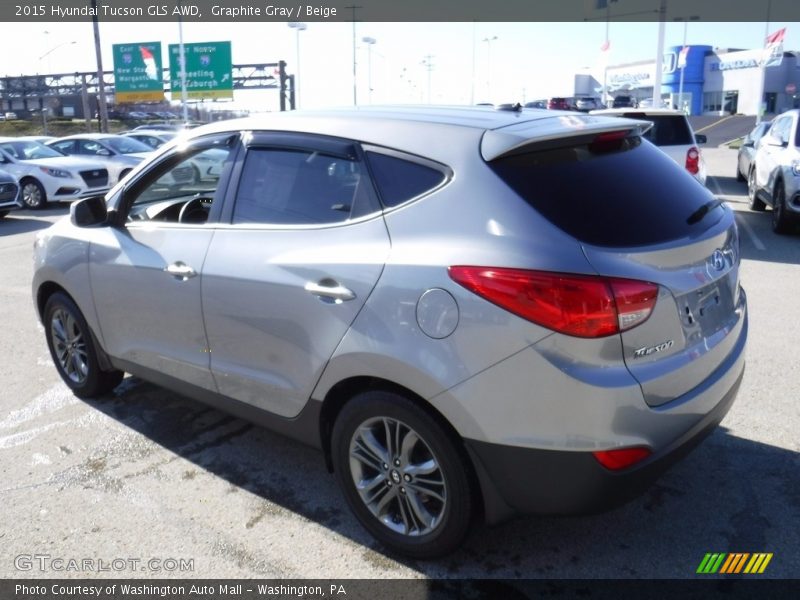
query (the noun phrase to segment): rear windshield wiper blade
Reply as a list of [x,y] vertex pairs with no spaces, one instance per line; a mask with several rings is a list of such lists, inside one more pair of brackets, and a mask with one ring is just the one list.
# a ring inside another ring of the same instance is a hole
[[687,224],[692,225],[700,221],[710,212],[714,209],[722,205],[723,201],[719,199],[715,199],[704,204],[690,215],[687,219]]

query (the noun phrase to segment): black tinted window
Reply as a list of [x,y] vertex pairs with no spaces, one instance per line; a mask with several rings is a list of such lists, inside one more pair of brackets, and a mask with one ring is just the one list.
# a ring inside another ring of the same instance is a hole
[[263,148],[255,148],[248,151],[238,189],[233,218],[234,223],[292,224],[308,225],[343,222],[351,218],[367,214],[371,205],[367,179],[362,177],[362,164],[351,160],[312,151]]
[[445,175],[440,171],[417,163],[378,153],[368,152],[367,156],[383,205],[387,207],[393,207],[429,191],[442,183],[445,179]]
[[649,121],[653,123],[653,127],[642,136],[659,146],[678,145],[686,145],[693,144],[692,133],[687,120],[682,115],[647,115],[643,113],[628,113],[626,112],[624,116],[628,118],[639,119]]
[[565,232],[586,243],[611,247],[627,247],[665,242],[702,231],[719,217],[718,208],[691,226],[686,220],[704,204],[713,200],[713,196],[667,156],[648,142],[637,143],[636,138],[615,151],[593,152],[590,146],[569,147],[514,156],[493,161],[490,165],[503,180],[541,214]]

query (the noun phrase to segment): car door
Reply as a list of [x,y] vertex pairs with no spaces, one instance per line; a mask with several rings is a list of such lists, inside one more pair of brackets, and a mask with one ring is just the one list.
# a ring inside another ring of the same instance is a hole
[[237,166],[238,185],[226,200],[224,221],[213,238],[203,270],[203,305],[211,355],[211,368],[221,393],[287,418],[297,415],[306,403],[327,362],[362,307],[381,274],[391,243],[359,148],[352,142],[316,136],[273,133],[249,136],[245,156]]
[[[210,390],[216,389],[209,367],[209,356],[201,306],[202,266],[218,220],[219,204],[227,178],[227,170],[217,181],[203,181],[202,187],[192,181],[176,185],[170,173],[188,168],[193,157],[210,150],[225,150],[230,157],[236,147],[229,135],[197,140],[188,147],[174,150],[166,154],[154,165],[136,176],[109,202],[119,211],[118,226],[98,229],[91,246],[90,273],[95,304],[105,347],[108,353],[128,363],[130,372],[142,368]],[[174,183],[166,186],[165,178]]]

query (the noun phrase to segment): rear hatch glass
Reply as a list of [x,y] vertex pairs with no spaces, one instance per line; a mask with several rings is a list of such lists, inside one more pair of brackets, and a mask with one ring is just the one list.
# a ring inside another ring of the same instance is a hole
[[690,219],[701,207],[713,201],[713,195],[661,151],[639,137],[629,137],[614,147],[593,148],[591,143],[528,152],[499,158],[488,163],[494,172],[522,198],[553,224],[582,242],[598,246],[623,247],[651,245],[698,234],[720,217],[720,208],[713,209],[702,219],[694,222]]

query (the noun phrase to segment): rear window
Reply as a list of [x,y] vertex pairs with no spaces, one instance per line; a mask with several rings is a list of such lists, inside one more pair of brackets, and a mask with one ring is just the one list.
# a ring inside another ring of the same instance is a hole
[[691,130],[687,121],[682,115],[649,115],[642,113],[630,112],[622,115],[627,118],[637,119],[649,121],[653,123],[653,127],[642,136],[658,146],[683,145],[690,145],[694,143]]
[[497,159],[489,164],[496,174],[537,211],[563,231],[585,243],[607,247],[628,247],[657,244],[702,232],[720,217],[720,208],[712,209],[704,218],[693,224],[686,221],[702,206],[714,199],[712,194],[697,182],[665,154],[651,144],[637,137],[628,139],[612,151],[595,151],[588,145],[551,149]]

